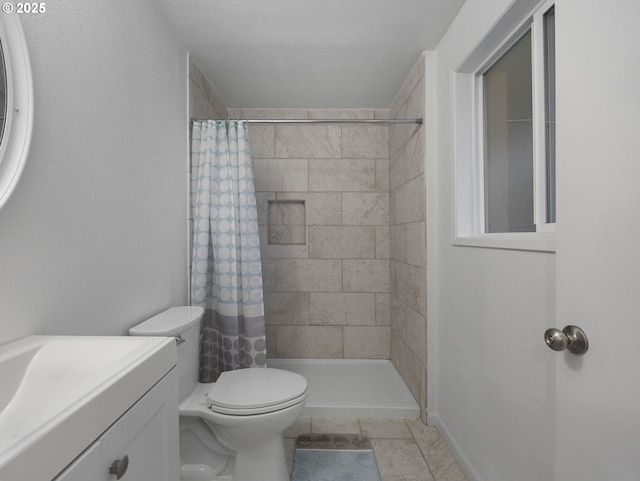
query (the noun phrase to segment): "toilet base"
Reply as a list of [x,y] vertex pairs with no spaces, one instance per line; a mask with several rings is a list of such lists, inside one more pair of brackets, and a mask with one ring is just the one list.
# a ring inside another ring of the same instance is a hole
[[220,477],[216,476],[215,470],[211,466],[204,464],[181,464],[180,481],[221,481]]
[[[211,463],[212,478],[206,478],[206,469],[200,470],[196,467],[183,470],[184,476],[189,475],[180,481],[290,481],[284,446],[283,433],[298,417],[304,405],[304,399],[298,404],[273,412],[249,416],[235,416],[217,413],[206,407],[206,393],[211,386],[205,384],[198,384],[191,394],[181,402],[179,408],[181,426],[188,428],[189,434],[198,438],[200,447],[207,446],[210,453],[227,459],[227,464],[202,456],[196,456],[207,464]],[[181,434],[181,450],[185,448],[186,453],[181,458],[183,463],[199,463],[194,455],[187,457],[187,453],[194,453],[195,443],[187,445],[186,433]]]
[[258,449],[252,449],[242,450],[236,453],[236,469],[235,476],[236,480],[285,481],[290,481],[288,466],[287,468],[284,446],[284,439],[282,437],[273,439],[267,443],[260,445]]
[[201,449],[194,449],[194,445],[190,443],[191,458],[200,460],[205,463],[211,463],[215,466],[207,464],[191,464],[185,463],[181,465],[180,481],[238,481],[249,480],[272,481],[290,481],[289,470],[286,459],[283,437],[277,437],[252,448],[241,450],[228,458],[224,463],[220,463],[210,450],[205,452]]

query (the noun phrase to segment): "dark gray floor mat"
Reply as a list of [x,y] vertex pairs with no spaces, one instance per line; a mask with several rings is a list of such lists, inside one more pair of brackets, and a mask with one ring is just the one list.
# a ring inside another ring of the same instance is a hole
[[368,437],[357,434],[327,434],[313,433],[300,435],[295,439],[292,475],[292,481],[381,481],[373,446]]

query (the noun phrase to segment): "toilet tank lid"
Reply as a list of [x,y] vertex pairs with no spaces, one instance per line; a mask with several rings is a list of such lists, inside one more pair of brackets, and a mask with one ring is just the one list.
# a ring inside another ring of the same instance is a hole
[[200,306],[180,306],[170,308],[129,329],[129,334],[133,336],[173,336],[189,328],[200,321],[205,310]]

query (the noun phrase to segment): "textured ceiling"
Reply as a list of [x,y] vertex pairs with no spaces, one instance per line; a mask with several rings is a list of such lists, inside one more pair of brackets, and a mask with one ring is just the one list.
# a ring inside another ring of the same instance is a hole
[[196,63],[213,84],[217,92],[228,107],[285,108],[387,108],[422,51],[435,48],[465,0],[152,0],[174,30]]

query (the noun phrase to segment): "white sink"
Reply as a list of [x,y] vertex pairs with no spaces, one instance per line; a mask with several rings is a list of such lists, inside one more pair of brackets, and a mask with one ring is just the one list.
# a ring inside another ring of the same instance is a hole
[[175,341],[171,338],[142,337],[32,336],[0,346],[0,480],[50,480],[57,474],[143,395],[176,364]]

